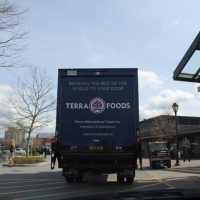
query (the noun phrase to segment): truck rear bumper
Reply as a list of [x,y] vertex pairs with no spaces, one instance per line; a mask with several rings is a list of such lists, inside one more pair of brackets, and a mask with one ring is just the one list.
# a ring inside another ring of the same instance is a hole
[[72,168],[84,171],[88,171],[103,172],[114,172],[126,169],[131,169],[129,170],[135,169],[135,165],[133,164],[120,163],[122,164],[114,163],[98,163],[94,162],[80,163],[65,163],[65,162],[59,166],[61,168],[74,169]]
[[112,152],[114,153],[106,152],[88,152],[84,153],[66,152],[59,152],[57,155],[57,157],[64,158],[62,159],[79,160],[111,160],[133,160],[134,157],[136,157],[136,154],[132,153],[120,152]]
[[124,153],[126,152],[116,153],[105,152],[99,153],[94,152],[92,153],[68,153],[64,152],[58,155],[57,154],[58,164],[59,162],[58,167],[61,168],[71,169],[72,168],[85,171],[92,170],[90,171],[103,172],[114,172],[119,171],[125,169],[135,169],[136,165],[136,155],[132,153]]

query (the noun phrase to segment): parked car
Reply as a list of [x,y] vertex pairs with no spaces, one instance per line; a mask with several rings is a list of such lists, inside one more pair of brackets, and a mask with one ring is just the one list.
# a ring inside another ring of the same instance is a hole
[[3,149],[1,152],[4,154],[9,154],[10,152],[10,150],[8,149]]
[[20,148],[16,148],[15,150],[15,154],[21,155],[25,155],[26,153],[26,151]]

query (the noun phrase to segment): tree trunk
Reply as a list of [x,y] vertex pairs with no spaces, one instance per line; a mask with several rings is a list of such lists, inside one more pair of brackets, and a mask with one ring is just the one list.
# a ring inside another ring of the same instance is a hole
[[29,150],[30,137],[30,133],[28,133],[27,144],[27,157],[29,157],[29,153],[30,149]]

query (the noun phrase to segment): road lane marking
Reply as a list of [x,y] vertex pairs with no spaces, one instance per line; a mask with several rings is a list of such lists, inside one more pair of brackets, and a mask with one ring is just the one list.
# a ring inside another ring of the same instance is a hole
[[[19,183],[20,180],[20,183],[27,183],[39,181],[47,181],[45,180],[30,180],[30,179],[23,181],[21,179],[17,179],[15,180],[14,178],[15,181],[11,181],[11,180],[14,180],[12,179],[1,179],[1,181],[4,181],[1,183],[0,184],[0,188],[2,184],[3,185],[6,185],[14,183]],[[9,181],[10,180],[10,181],[11,182],[4,182],[5,181]]]
[[10,181],[8,182],[4,182],[0,183],[0,188],[2,184],[3,185],[7,185],[11,183],[19,183],[20,180],[20,183],[24,183],[37,182],[43,182],[47,181],[45,182],[50,181],[59,181],[62,179],[1,179],[1,181]]
[[[35,186],[46,185],[44,186],[49,185],[53,185],[59,183],[67,183],[65,181],[61,181],[59,182],[47,183],[43,184],[45,183],[41,183],[37,184],[38,183],[28,185],[24,185],[10,186],[11,185],[7,186],[2,186],[4,187],[0,186],[0,190],[2,187],[3,189],[10,188],[15,188],[26,187]],[[21,182],[20,183],[21,185]]]
[[158,182],[156,183],[154,183],[143,186],[141,186],[134,188],[134,187],[123,190],[119,191],[120,192],[124,192],[132,190],[134,190],[132,191],[136,190],[149,187],[157,185],[160,185],[162,183]]
[[17,191],[11,192],[13,191],[7,192],[0,193],[0,195],[13,194],[21,193],[32,192],[45,190],[56,189],[62,189],[66,188],[66,186],[64,187],[54,187],[48,188],[36,189],[21,191]]
[[59,195],[70,194],[66,192],[62,192],[64,193],[57,193],[45,195],[37,196],[32,197],[31,195],[31,197],[19,198],[13,199],[16,200],[23,200],[32,199],[45,198],[46,197]]
[[[6,182],[0,183],[0,188],[1,186],[2,185],[13,184],[17,183],[18,184],[20,180],[20,183],[25,183],[34,182],[38,182],[53,181],[51,180],[55,181],[60,180],[62,179],[30,179],[32,180],[28,179],[1,179],[1,181],[16,180],[12,182]],[[23,181],[24,180],[26,181]]]
[[181,173],[181,172],[185,172],[183,173],[187,172],[188,174],[193,173],[200,173],[200,170],[194,171],[196,170],[190,169],[181,169],[177,170],[169,170],[171,171],[175,172],[174,171],[176,172],[177,171]]
[[[67,192],[58,193],[48,194],[38,196],[34,196],[26,197],[13,199],[16,200],[25,200],[32,199],[43,198],[51,196],[56,196],[65,194],[68,195],[66,194],[78,193],[83,192],[87,192],[92,190],[93,192],[94,188],[90,188],[90,189],[83,190],[79,190],[75,191]],[[88,195],[83,195],[85,196],[89,195],[87,194]]]
[[[137,182],[141,183],[149,181],[157,181],[155,177],[154,178],[144,179],[138,179]],[[165,179],[170,180],[177,180],[182,179],[184,179],[182,178],[186,176],[181,176],[179,177],[168,177]]]
[[171,189],[175,189],[177,188],[173,185],[168,183],[162,179],[156,176],[150,172],[145,172],[147,173],[154,177],[155,179],[156,180],[165,185],[166,185]]

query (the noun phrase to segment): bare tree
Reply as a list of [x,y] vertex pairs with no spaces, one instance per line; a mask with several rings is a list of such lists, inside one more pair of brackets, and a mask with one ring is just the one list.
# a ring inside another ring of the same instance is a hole
[[173,138],[175,134],[174,129],[175,131],[175,127],[174,118],[171,114],[172,114],[172,110],[170,106],[168,106],[161,108],[161,110],[160,115],[154,118],[152,123],[154,128],[154,133],[157,139],[160,140],[169,140]]
[[12,108],[15,113],[15,118],[18,122],[18,126],[22,126],[21,127],[27,135],[27,155],[29,155],[29,146],[31,134],[34,130],[43,128],[53,121],[52,112],[55,108],[55,103],[56,101],[54,96],[52,93],[54,88],[51,79],[47,78],[46,71],[41,71],[38,67],[33,67],[30,71],[30,77],[28,74],[18,79],[17,83],[14,87],[14,90],[10,96],[9,100]]
[[25,47],[24,41],[25,37],[27,34],[27,32],[23,30],[22,21],[22,16],[26,12],[21,10],[17,4],[17,1],[13,0],[1,0],[0,3],[0,67],[17,67],[20,59],[21,54],[23,51]]
[[154,128],[155,136],[157,139],[158,140],[168,140],[173,138],[175,133],[174,131],[175,127],[174,122],[174,117],[169,115],[161,115],[159,116],[155,118],[154,117],[153,124]]

